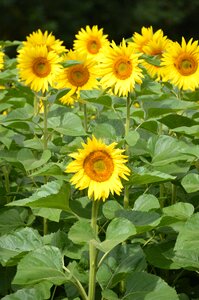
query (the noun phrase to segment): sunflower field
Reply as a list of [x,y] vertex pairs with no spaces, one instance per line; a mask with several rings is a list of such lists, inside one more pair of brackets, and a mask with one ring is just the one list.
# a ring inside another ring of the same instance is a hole
[[[3,300],[181,300],[199,299],[199,173],[199,46],[197,40],[182,38],[180,43],[169,39],[161,29],[154,31],[152,26],[142,28],[117,44],[97,26],[87,26],[79,30],[75,36],[72,49],[68,49],[65,43],[47,31],[43,32],[39,29],[26,36],[23,41],[0,41],[0,161],[0,295]],[[11,59],[6,52],[9,47],[16,47],[16,56]]]

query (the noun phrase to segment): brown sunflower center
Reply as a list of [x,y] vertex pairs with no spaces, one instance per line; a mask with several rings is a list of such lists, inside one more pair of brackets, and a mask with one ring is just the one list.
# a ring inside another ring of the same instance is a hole
[[176,63],[174,64],[175,66],[181,74],[182,75],[186,76],[194,74],[198,67],[198,63],[193,57],[187,56],[183,55],[179,56]]
[[101,150],[97,150],[97,151],[92,152],[88,155],[84,161],[84,162],[83,166],[86,173],[91,179],[98,182],[102,182],[108,180],[111,176],[113,172],[114,168],[113,161],[110,155],[106,152]]
[[49,62],[46,58],[40,57],[38,59],[37,57],[33,63],[32,70],[33,68],[33,73],[37,76],[42,78],[48,76],[50,74],[51,70],[51,66]]
[[101,44],[99,40],[97,38],[94,38],[90,39],[87,43],[87,49],[89,53],[94,54],[98,53],[100,48],[101,48]]
[[87,83],[89,79],[89,73],[88,68],[80,64],[68,68],[68,79],[70,83],[74,86],[79,87],[81,87]]
[[115,76],[119,79],[124,80],[130,77],[130,76],[132,72],[132,65],[130,60],[126,58],[119,58],[114,64],[113,68]]

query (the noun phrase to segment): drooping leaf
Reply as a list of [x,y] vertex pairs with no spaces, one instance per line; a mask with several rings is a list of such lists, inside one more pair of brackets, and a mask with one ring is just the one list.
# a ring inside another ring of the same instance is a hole
[[98,282],[103,289],[110,289],[114,287],[119,282],[125,279],[128,274],[134,271],[143,271],[146,267],[146,263],[143,251],[142,251],[141,247],[135,244],[124,244],[122,245],[117,245],[106,257],[101,264],[97,272],[97,278]]
[[183,178],[181,182],[182,185],[188,194],[189,193],[195,192],[199,190],[199,174],[193,173],[189,173],[191,174],[188,174],[184,177]]
[[164,280],[157,276],[143,272],[134,272],[130,274],[129,274],[126,280],[126,290],[125,295],[120,299],[125,300],[145,300],[143,299],[152,300],[169,300],[167,299],[177,300],[179,299],[177,294],[174,288],[170,287]]
[[44,246],[28,253],[25,257],[21,259],[18,265],[17,270],[16,276],[14,277],[13,284],[24,285],[36,284],[41,282],[45,280],[46,281],[52,283],[56,285],[60,285],[69,280],[63,271],[62,264],[62,256],[60,251],[58,248],[51,246]]
[[91,226],[89,221],[87,220],[82,219],[78,221],[70,228],[68,235],[69,239],[70,239],[74,242],[72,243],[82,244],[86,243],[93,239],[95,239],[95,235],[94,234]]
[[14,201],[8,204],[10,206],[23,206],[34,207],[55,208],[65,210],[67,211],[70,210],[68,202],[69,201],[70,185],[61,181],[56,180],[47,183],[42,186],[32,195],[28,198],[27,198],[20,200]]
[[15,231],[9,234],[4,235],[0,237],[0,260],[2,265],[16,265],[19,260],[22,257],[28,252],[34,249],[36,249],[42,246],[43,244],[41,237],[38,233],[37,230],[35,230],[31,228],[24,228]]

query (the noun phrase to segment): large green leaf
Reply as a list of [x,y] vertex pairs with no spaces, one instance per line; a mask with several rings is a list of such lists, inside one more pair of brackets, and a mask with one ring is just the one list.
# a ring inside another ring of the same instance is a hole
[[42,246],[43,244],[41,237],[36,230],[35,230],[31,228],[22,228],[24,229],[17,230],[9,234],[1,236],[0,239],[0,260],[3,266],[4,265],[15,265],[24,254],[34,249],[36,249]]
[[183,178],[181,182],[182,185],[188,194],[189,193],[195,192],[199,190],[199,174],[193,173],[189,173],[191,174],[188,174],[184,177]]
[[70,210],[68,202],[69,201],[70,185],[61,181],[56,180],[54,181],[48,182],[48,183],[42,186],[32,195],[28,198],[11,202],[7,205],[14,206],[23,206],[34,207],[55,208],[65,210],[67,211]]
[[146,268],[146,264],[144,254],[140,246],[133,244],[122,244],[124,245],[119,245],[114,248],[106,257],[103,261],[98,270],[97,275],[97,280],[100,285],[103,289],[108,289],[113,287],[119,282],[123,280],[127,275],[133,271],[142,271]]
[[148,144],[152,159],[152,165],[155,166],[159,166],[166,165],[173,162],[183,160],[193,159],[192,154],[191,156],[187,154],[184,153],[187,146],[187,144],[172,137],[165,135],[163,135],[158,138],[153,139],[155,138],[150,139]]
[[82,219],[78,221],[70,228],[68,235],[69,239],[70,239],[75,243],[79,244],[83,244],[88,242],[93,239],[95,239],[95,236],[89,221],[87,220]]
[[49,299],[50,297],[50,289],[52,286],[52,284],[48,282],[41,282],[41,283],[34,286],[35,287],[21,289],[13,293],[2,298],[2,300],[40,300]]
[[17,158],[18,159],[20,163],[22,163],[26,171],[28,171],[36,169],[47,163],[51,156],[51,152],[52,151],[48,150],[43,151],[41,156],[39,159],[34,156],[32,151],[30,149],[26,148],[22,148],[18,153]]
[[28,219],[28,209],[26,208],[5,208],[7,207],[0,209],[0,235],[7,233],[21,227],[26,227]]
[[39,283],[45,280],[56,285],[60,285],[67,281],[67,277],[63,271],[62,266],[63,268],[62,261],[62,256],[60,251],[58,248],[51,246],[44,246],[30,252],[23,258],[21,260],[18,265],[17,270],[16,276],[14,277],[13,284],[23,285],[27,285]]
[[160,204],[159,201],[154,195],[150,194],[144,194],[140,196],[136,199],[136,200],[134,204],[133,210],[142,211],[148,211],[160,208]]
[[56,125],[54,122],[54,121],[49,124],[49,127],[58,132],[65,135],[70,136],[79,136],[86,135],[85,131],[83,128],[81,120],[77,115],[71,112],[67,112],[63,117],[60,124],[56,126]]
[[124,209],[123,208],[117,201],[113,200],[110,200],[106,202],[103,205],[102,209],[104,216],[108,219],[113,219],[115,216],[115,212],[118,210]]
[[108,252],[114,248],[117,245],[126,240],[131,236],[135,235],[136,234],[136,230],[134,225],[127,219],[120,217],[118,218],[114,218],[109,224],[106,231],[106,237],[105,241],[96,244],[96,247],[102,251],[104,252]]
[[187,268],[192,270],[194,269],[198,270],[199,268],[199,255],[198,251],[199,247],[199,230],[198,232],[199,224],[199,213],[195,213],[190,217],[180,231],[178,235],[174,249],[175,252],[173,258],[172,258],[174,262],[178,264],[182,267]]
[[120,299],[123,300],[157,300],[169,300],[167,299],[177,300],[179,299],[177,294],[174,288],[171,287],[164,281],[159,277],[154,275],[143,272],[134,272],[130,274],[129,274],[126,280],[126,290],[125,295]]
[[150,171],[144,168],[140,168],[136,170],[137,172],[137,173],[135,172],[132,174],[129,181],[134,185],[146,184],[158,182],[164,182],[173,180],[177,177],[158,171]]

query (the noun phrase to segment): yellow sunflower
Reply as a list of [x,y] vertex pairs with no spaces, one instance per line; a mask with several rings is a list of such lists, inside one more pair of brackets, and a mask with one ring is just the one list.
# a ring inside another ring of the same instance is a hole
[[139,59],[140,54],[134,53],[131,46],[127,45],[124,39],[123,39],[121,44],[118,47],[113,40],[110,46],[103,49],[99,58],[99,64],[100,74],[101,80],[100,78],[100,83],[104,89],[111,88],[112,92],[117,95],[122,96],[127,96],[129,92],[133,91],[136,83],[141,84],[143,75],[142,70],[139,66],[139,64],[142,60]]
[[19,50],[19,54],[17,55],[17,59],[18,63],[17,66],[19,73],[19,77],[22,82],[33,90],[37,92],[42,91],[43,93],[49,89],[49,86],[53,86],[55,78],[60,72],[62,67],[60,63],[61,59],[58,54],[53,51],[48,51],[47,46],[36,46],[34,47],[24,47]]
[[23,46],[46,46],[48,50],[49,51],[54,50],[57,54],[61,54],[66,52],[67,50],[63,44],[63,41],[61,41],[58,39],[56,39],[54,35],[51,34],[53,33],[48,33],[48,31],[46,31],[43,33],[39,28],[38,30],[32,33],[28,36],[26,37],[26,41],[23,42]]
[[149,28],[143,26],[141,29],[141,34],[140,34],[136,32],[134,33],[132,38],[132,42],[129,42],[130,45],[133,46],[134,51],[136,52],[145,53],[143,49],[148,43],[152,38],[153,36],[153,28],[152,26],[148,27]]
[[1,46],[0,49],[0,70],[2,70],[4,66],[4,51],[3,53]]
[[98,140],[93,136],[87,139],[87,144],[82,143],[83,149],[78,149],[78,151],[70,154],[70,155],[74,160],[67,165],[66,172],[69,173],[75,173],[71,179],[71,183],[77,188],[81,190],[88,188],[88,197],[93,199],[98,200],[102,199],[104,201],[108,198],[110,193],[114,194],[115,193],[119,195],[121,193],[123,186],[121,182],[121,178],[128,180],[127,176],[130,174],[130,170],[125,164],[127,161],[127,156],[123,154],[124,150],[116,148],[117,143],[113,143],[107,146],[102,140]]
[[96,63],[91,59],[87,58],[87,56],[76,51],[71,50],[66,54],[64,55],[63,59],[66,61],[78,61],[79,63],[74,64],[69,67],[63,68],[56,80],[57,83],[56,87],[59,89],[66,88],[70,88],[70,91],[60,99],[61,102],[70,105],[73,98],[75,97],[80,98],[80,90],[87,90],[95,88],[98,86],[97,75],[97,70]]
[[75,36],[76,38],[73,45],[74,49],[75,50],[81,52],[79,53],[87,54],[89,58],[96,58],[100,51],[103,47],[108,45],[109,43],[108,38],[107,40],[108,35],[104,35],[103,33],[103,29],[98,29],[98,25],[94,25],[91,29],[91,27],[87,25],[86,29],[82,28],[80,30]]
[[169,81],[176,86],[181,89],[194,91],[195,89],[199,87],[199,50],[198,41],[193,41],[192,37],[187,44],[185,40],[182,36],[181,46],[178,42],[173,42],[168,48],[166,52],[163,53],[162,61],[161,65],[165,68],[164,72],[164,76],[163,81]]
[[[157,30],[159,31],[156,31],[151,39],[143,48],[143,52],[148,55],[152,57],[154,56],[155,57],[161,61],[162,55],[166,50],[169,46],[171,42],[164,34],[162,30]],[[142,65],[145,67],[148,73],[152,78],[157,77],[157,80],[160,80],[162,77],[164,72],[164,68],[159,65],[152,64],[146,61],[143,61]]]

